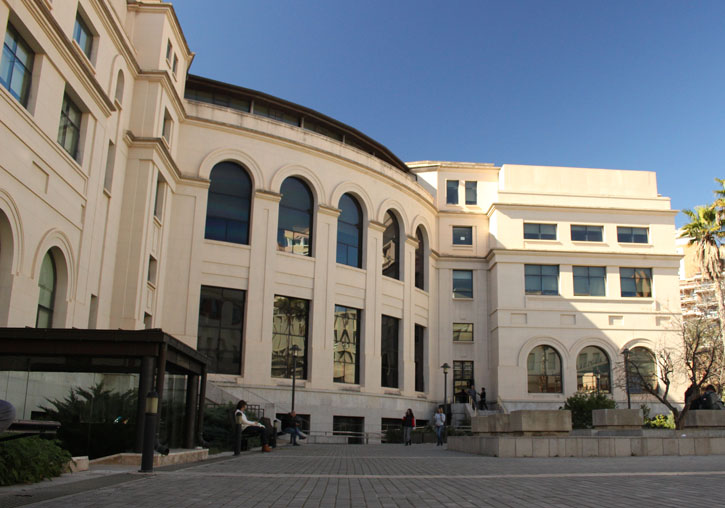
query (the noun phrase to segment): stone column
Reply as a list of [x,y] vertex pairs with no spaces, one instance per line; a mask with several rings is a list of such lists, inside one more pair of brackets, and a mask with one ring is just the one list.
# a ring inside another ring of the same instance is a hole
[[382,288],[381,280],[382,276],[382,252],[384,224],[369,220],[366,263],[367,278],[366,282],[365,305],[363,316],[363,327],[361,337],[364,337],[361,366],[364,360],[364,367],[362,372],[364,379],[360,378],[365,392],[381,393],[381,310]]

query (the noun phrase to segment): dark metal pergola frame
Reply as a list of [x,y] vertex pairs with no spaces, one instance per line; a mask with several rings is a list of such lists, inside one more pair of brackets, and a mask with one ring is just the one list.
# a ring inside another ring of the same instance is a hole
[[185,415],[184,448],[193,448],[197,442],[202,443],[203,420],[207,378],[207,357],[160,329],[136,330],[88,329],[74,329],[0,328],[0,371],[45,372],[120,373],[139,374],[136,439],[135,448],[137,452],[141,451],[143,440],[145,403],[146,394],[153,388],[159,395],[161,405],[166,374],[187,375]]

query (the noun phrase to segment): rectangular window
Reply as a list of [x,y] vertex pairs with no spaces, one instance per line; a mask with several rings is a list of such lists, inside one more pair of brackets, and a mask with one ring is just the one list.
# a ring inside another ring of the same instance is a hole
[[209,359],[209,372],[213,373],[234,374],[241,374],[241,359],[244,328],[245,291],[239,290],[208,286],[201,286],[198,331],[198,341],[197,350]]
[[617,227],[617,235],[619,243],[635,243],[648,244],[648,228],[642,227]]
[[338,435],[347,436],[347,444],[364,444],[364,417],[339,416],[335,415],[333,417],[333,435]]
[[383,315],[382,320],[381,353],[381,387],[398,388],[399,384],[398,372],[399,368],[399,320],[395,318]]
[[173,49],[173,46],[170,40],[168,40],[167,43],[166,54],[166,58],[167,62],[171,63],[171,57]]
[[171,145],[172,128],[173,122],[171,117],[167,110],[165,112],[162,125],[162,137],[166,140],[167,144]]
[[361,311],[357,309],[336,305],[334,323],[334,345],[333,349],[334,363],[334,382],[359,384],[360,335],[360,319]]
[[652,272],[651,268],[620,268],[621,297],[652,297]]
[[251,108],[251,104],[250,100],[238,98],[223,94],[189,88],[185,89],[185,99],[194,100],[246,112],[250,112]]
[[153,285],[157,285],[157,261],[151,254],[149,257],[148,273],[147,276],[147,281]]
[[469,342],[473,341],[473,323],[453,323],[453,341],[456,342],[462,341],[465,342]]
[[446,204],[459,204],[459,198],[458,193],[459,181],[457,180],[447,180],[446,183],[447,192],[446,195]]
[[452,230],[453,232],[453,236],[452,240],[454,245],[472,245],[472,226],[453,226]]
[[525,290],[526,294],[541,295],[558,295],[558,285],[559,265],[526,265],[525,267]]
[[603,242],[603,226],[577,225],[571,225],[571,240],[576,241]]
[[473,298],[473,279],[471,270],[452,270],[453,298]]
[[524,223],[524,238],[527,239],[550,240],[556,240],[557,236],[556,235],[557,231],[556,224]]
[[2,57],[0,61],[0,83],[25,107],[27,107],[31,81],[34,58],[34,54],[29,45],[25,42],[11,25],[8,24],[3,47]]
[[276,108],[263,104],[255,102],[253,108],[253,114],[269,118],[296,126],[300,127],[300,118],[297,116]]
[[477,187],[478,181],[465,181],[465,205],[477,205]]
[[294,370],[297,379],[307,379],[307,365],[309,304],[308,300],[294,298],[283,296],[275,296],[273,319],[272,356],[271,376],[275,378],[291,378]]
[[73,35],[73,39],[77,42],[84,54],[90,59],[92,54],[93,36],[86,23],[78,13],[77,15]]
[[115,163],[115,144],[111,141],[109,141],[105,171],[104,180],[104,189],[110,193],[112,186],[113,175]]
[[414,338],[414,351],[415,373],[415,391],[420,392],[425,392],[425,383],[424,379],[425,373],[425,327],[415,323]]
[[175,77],[177,73],[178,63],[178,57],[175,53],[173,57],[172,72]]
[[468,398],[467,389],[474,384],[474,361],[453,361],[453,380],[454,400],[461,403],[468,403]]
[[81,126],[82,115],[81,111],[70,98],[66,93],[63,99],[58,135],[58,142],[74,159],[78,160],[78,150]]
[[166,187],[164,178],[159,174],[157,180],[156,193],[155,191],[154,213],[154,217],[160,220],[163,218],[163,212],[165,197],[165,191]]
[[574,291],[574,295],[579,296],[605,296],[606,280],[606,267],[601,267],[573,266]]

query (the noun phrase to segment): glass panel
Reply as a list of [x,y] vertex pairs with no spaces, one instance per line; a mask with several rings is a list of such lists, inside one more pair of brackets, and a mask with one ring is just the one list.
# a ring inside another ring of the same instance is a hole
[[473,341],[473,323],[453,323],[453,341]]
[[655,391],[658,385],[657,373],[654,356],[651,351],[643,347],[635,347],[630,351],[628,359],[628,381],[630,393],[646,393],[644,386],[648,386]]
[[281,190],[282,197],[279,207],[278,240],[278,249],[284,251],[307,256],[311,255],[311,243],[313,198],[311,192],[305,183],[295,177],[289,177],[282,183]]
[[454,225],[453,229],[453,245],[472,245],[472,227],[455,227]]
[[540,232],[541,230],[540,237],[541,239],[552,240],[556,240],[556,225],[552,224],[540,224]]
[[334,340],[333,354],[334,358],[334,382],[359,384],[359,350],[360,346],[359,337],[360,310],[336,305],[335,307]]
[[416,238],[418,242],[415,253],[415,288],[424,289],[425,265],[424,253],[425,251],[425,244],[422,231],[419,226],[416,230]]
[[472,271],[468,270],[453,270],[452,276],[453,284],[453,298],[473,298],[473,292]]
[[465,181],[465,199],[467,205],[477,205],[477,183],[479,182],[473,181]]
[[381,387],[397,388],[399,386],[398,373],[398,354],[399,348],[398,323],[398,319],[382,315],[382,322],[381,347]]
[[540,237],[539,228],[539,224],[524,223],[524,239],[539,239]]
[[592,346],[588,346],[581,351],[577,358],[577,391],[584,392],[598,392],[609,393],[611,389],[610,378],[610,363],[608,357],[604,351],[597,347]]
[[241,358],[243,335],[243,323],[246,291],[208,286],[202,286],[200,296],[198,339],[197,349],[210,359],[209,372],[231,374],[241,374]]
[[459,184],[458,180],[449,180],[446,182],[447,188],[447,204],[458,204],[458,188]]
[[425,329],[422,325],[415,324],[414,347],[415,375],[415,391],[420,392],[425,391],[424,376],[425,363],[424,362],[424,339]]
[[337,240],[338,244],[337,257],[337,262],[349,266],[360,267],[359,260],[359,249],[362,242],[362,213],[355,199],[346,193],[341,198],[338,206],[342,210],[338,219],[338,227]]
[[[273,327],[272,360],[271,373],[272,377],[292,378],[293,369],[297,378],[307,379],[307,323],[309,312],[309,301],[305,300],[281,296],[275,296]],[[295,344],[299,349],[295,355],[291,348]]]
[[556,350],[549,346],[536,346],[529,354],[527,360],[528,382],[528,393],[562,393],[561,361],[559,355]]
[[397,261],[399,256],[400,233],[399,232],[398,221],[389,210],[385,215],[385,221],[384,223],[386,228],[383,234],[383,265],[382,269],[383,275],[396,279],[399,279],[399,265]]

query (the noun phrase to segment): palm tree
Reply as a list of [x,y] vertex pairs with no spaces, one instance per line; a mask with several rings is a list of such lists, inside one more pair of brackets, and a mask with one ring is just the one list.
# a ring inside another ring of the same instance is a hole
[[718,315],[721,325],[725,323],[725,306],[723,298],[722,279],[722,259],[720,255],[720,240],[723,234],[722,229],[723,224],[720,219],[718,202],[714,204],[695,207],[694,211],[686,209],[682,211],[690,218],[690,222],[683,227],[680,238],[689,238],[688,244],[696,247],[695,256],[704,279],[712,281],[715,289],[718,309]]

